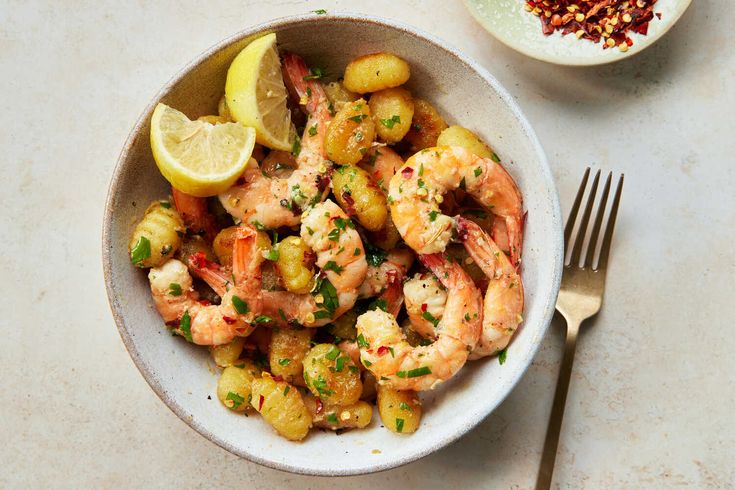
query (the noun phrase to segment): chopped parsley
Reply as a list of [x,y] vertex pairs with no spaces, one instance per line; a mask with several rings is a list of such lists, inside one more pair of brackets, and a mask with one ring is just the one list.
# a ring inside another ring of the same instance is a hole
[[233,294],[232,299],[232,303],[237,313],[241,314],[245,314],[250,311],[247,303],[239,297]]
[[226,400],[232,401],[231,410],[235,410],[243,404],[245,400],[242,396],[234,392],[229,391],[226,397]]
[[422,318],[432,323],[435,329],[438,325],[440,320],[436,318],[428,311],[424,311],[422,314]]
[[323,298],[323,306],[326,310],[320,310],[314,313],[315,318],[330,318],[339,305],[339,300],[337,294],[336,289],[327,278],[319,277],[316,282],[314,290],[315,295],[321,295]]
[[429,218],[431,222],[434,222],[440,213],[439,211],[434,210],[429,212]]
[[301,149],[301,140],[299,136],[297,135],[296,134],[292,145],[292,152],[293,156],[298,157],[300,153]]
[[331,412],[327,414],[325,418],[331,424],[338,424],[338,420],[336,414],[337,413]]
[[341,352],[336,346],[332,345],[329,351],[325,354],[325,358],[329,360],[333,361],[337,359],[341,353]]
[[166,209],[170,209],[171,207],[170,201],[162,200],[160,201],[159,202],[161,207],[165,208]]
[[254,220],[252,223],[255,228],[259,231],[263,231],[266,229],[264,225],[260,222],[258,220]]
[[318,67],[315,67],[310,69],[310,75],[305,76],[304,75],[303,80],[307,81],[308,80],[314,80],[322,78],[324,74],[322,69]]
[[191,318],[188,309],[182,317],[180,321],[180,325],[179,327],[187,341],[192,342],[191,325]]
[[290,390],[290,386],[287,385],[284,390],[283,395],[284,397],[287,396]]
[[413,412],[413,408],[411,406],[404,402],[402,402],[399,404],[399,408],[402,410]]
[[400,418],[396,418],[396,432],[401,433],[403,429],[404,425],[404,420]]
[[479,177],[479,174],[480,176],[482,172],[482,168],[480,167],[478,167],[474,169],[474,175],[475,177]]
[[362,253],[361,252],[360,248],[355,248],[353,255],[354,256],[358,256]]
[[506,348],[499,352],[498,359],[500,365],[504,364],[506,360],[507,356],[507,348]]
[[169,286],[169,295],[174,296],[181,296],[182,294],[182,289],[179,283],[170,283]]
[[392,129],[396,123],[400,123],[401,122],[400,117],[399,115],[393,115],[391,118],[387,119],[380,119],[380,123],[384,126],[389,129]]
[[381,310],[387,312],[387,301],[383,299],[377,299],[369,305],[369,310]]
[[422,366],[422,367],[405,371],[399,371],[395,374],[400,378],[412,378],[426,375],[431,374],[431,369],[427,366]]
[[328,234],[328,239],[332,241],[336,241],[338,240],[340,235],[340,230],[337,228],[333,228]]
[[387,252],[383,250],[371,245],[367,243],[364,243],[366,256],[367,261],[370,266],[377,267],[381,265],[385,260],[387,256]]
[[310,136],[315,136],[317,133],[317,124],[315,124],[309,128],[308,132]]
[[[335,367],[335,371],[337,372],[341,372],[344,368],[345,363],[347,362],[349,358],[347,357],[338,357],[336,360]],[[354,366],[350,366],[351,369]]]
[[133,264],[138,265],[143,261],[151,257],[151,245],[149,239],[144,236],[140,236],[140,237],[134,246],[131,250],[130,254],[131,260]]
[[331,260],[324,265],[323,270],[330,270],[336,273],[336,274],[340,274],[344,269],[344,267],[338,265],[335,261]]
[[325,15],[327,14],[327,10],[323,9],[316,9],[318,10],[313,10],[312,12],[318,15]]
[[340,230],[344,230],[348,227],[354,229],[355,225],[350,218],[339,218],[339,217],[334,219],[334,223]]
[[371,346],[370,345],[365,339],[363,335],[364,334],[359,334],[357,338],[357,342],[359,347],[362,348],[368,348]]
[[311,385],[316,389],[319,394],[320,398],[324,396],[325,398],[335,393],[334,390],[327,389],[327,381],[326,381],[321,374],[316,380],[312,380]]
[[259,315],[255,317],[254,322],[254,323],[259,324],[271,323],[273,320],[272,318],[266,315]]
[[[350,120],[359,123],[361,122],[368,117],[366,114],[360,114],[358,115],[347,118]],[[358,110],[360,109],[355,109]]]
[[278,360],[278,364],[281,366],[286,366],[290,364],[291,363],[291,359],[286,358],[282,358]]
[[498,155],[494,152],[492,152],[491,158],[494,162],[498,163],[502,162],[501,161]]
[[277,261],[279,258],[279,252],[276,248],[272,248],[266,253],[265,258],[270,261]]

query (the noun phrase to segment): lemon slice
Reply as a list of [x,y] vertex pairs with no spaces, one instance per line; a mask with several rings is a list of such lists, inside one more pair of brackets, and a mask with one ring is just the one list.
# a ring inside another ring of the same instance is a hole
[[276,33],[271,33],[253,41],[238,54],[228,69],[225,90],[226,103],[234,120],[255,128],[257,142],[269,148],[286,151],[291,150],[294,132],[292,128],[290,112],[287,106],[287,91],[282,79],[281,67],[276,44]]
[[243,172],[251,156],[255,141],[255,130],[240,123],[211,124],[205,121],[190,121],[185,114],[159,102],[152,115],[150,136],[153,155],[160,172],[175,188],[188,194],[200,197],[212,196],[227,190]]

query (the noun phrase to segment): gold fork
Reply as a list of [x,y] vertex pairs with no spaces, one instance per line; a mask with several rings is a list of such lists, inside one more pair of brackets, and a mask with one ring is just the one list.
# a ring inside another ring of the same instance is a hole
[[[560,371],[542,455],[542,459],[536,483],[537,490],[550,488],[574,357],[579,329],[582,322],[596,315],[601,307],[611,242],[623,185],[624,175],[619,178],[606,226],[602,232],[603,238],[596,266],[593,261],[603,221],[612,179],[612,172],[606,179],[587,247],[583,254],[583,246],[597,191],[600,178],[600,170],[595,175],[576,235],[572,243],[572,234],[582,199],[585,193],[590,172],[588,167],[585,172],[564,231],[565,252],[571,250],[570,261],[565,265],[557,301],[556,308],[566,320],[567,330],[564,355]],[[585,261],[579,266],[582,257]]]

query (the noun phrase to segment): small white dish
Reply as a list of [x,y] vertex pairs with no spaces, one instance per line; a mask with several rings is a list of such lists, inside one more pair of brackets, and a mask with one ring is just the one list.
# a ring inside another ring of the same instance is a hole
[[678,21],[690,4],[692,0],[660,0],[655,4],[654,13],[661,13],[661,19],[655,18],[650,22],[647,35],[629,34],[634,43],[626,52],[622,52],[617,48],[603,49],[602,44],[576,38],[574,34],[563,36],[558,30],[549,36],[543,34],[539,18],[524,10],[525,0],[464,0],[464,4],[473,17],[491,34],[507,46],[535,59],[561,65],[580,66],[590,66],[610,63],[635,55],[654,43],[660,38]]
[[[546,157],[529,123],[512,96],[486,70],[436,38],[405,25],[361,15],[306,15],[276,20],[246,29],[201,54],[164,86],[138,118],[121,153],[111,181],[104,215],[103,244],[103,267],[111,309],[128,352],[150,386],[181,419],[210,440],[237,455],[279,470],[316,475],[352,475],[386,470],[418,459],[451,443],[476,426],[502,402],[530,365],[551,320],[560,283],[563,256],[562,225],[558,196]],[[171,189],[158,170],[150,153],[149,120],[159,100],[185,112],[190,118],[216,113],[218,100],[223,93],[227,69],[234,57],[253,39],[268,32],[277,32],[280,49],[299,53],[310,65],[322,67],[331,79],[340,75],[349,61],[357,56],[382,50],[393,52],[407,59],[413,72],[407,88],[432,101],[450,123],[460,123],[474,130],[493,146],[522,191],[527,217],[524,237],[523,276],[525,291],[524,321],[509,347],[505,363],[500,366],[497,357],[471,362],[454,378],[436,390],[423,393],[424,414],[419,431],[411,435],[396,435],[382,427],[376,412],[371,427],[342,434],[314,430],[302,443],[288,442],[256,415],[245,417],[225,409],[216,398],[217,371],[207,350],[170,335],[153,305],[146,273],[130,265],[127,246],[131,231],[150,201],[167,196]]]

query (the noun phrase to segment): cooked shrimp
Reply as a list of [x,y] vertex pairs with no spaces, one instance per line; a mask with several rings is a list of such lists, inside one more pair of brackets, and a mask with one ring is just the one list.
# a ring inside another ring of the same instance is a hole
[[397,275],[400,282],[402,280],[413,263],[414,255],[409,249],[394,249],[387,254],[384,261],[379,266],[369,265],[367,270],[367,274],[364,281],[359,288],[359,298],[369,298],[379,295]]
[[432,345],[412,347],[407,341],[393,315],[380,310],[369,311],[358,318],[356,327],[359,335],[360,352],[363,363],[381,383],[399,390],[412,390],[421,391],[431,389],[450,378],[464,365],[471,350],[475,348],[480,335],[482,299],[481,294],[464,270],[455,262],[450,262],[439,254],[420,256],[420,260],[437,276],[448,291],[444,314],[437,326],[437,339]]
[[238,231],[234,245],[232,278],[234,282],[222,296],[221,305],[206,305],[199,302],[197,293],[193,290],[191,277],[185,264],[175,259],[170,260],[161,267],[151,269],[149,276],[153,299],[160,314],[167,324],[175,323],[178,327],[177,331],[197,345],[218,345],[227,343],[237,336],[248,336],[255,327],[253,323],[261,308],[261,295],[260,266],[262,259],[257,247],[255,230],[249,227],[241,227]]
[[265,176],[254,159],[250,160],[248,166],[236,185],[219,196],[221,203],[230,214],[242,221],[261,225],[267,228],[290,227],[298,225],[301,218],[302,210],[322,201],[328,193],[330,162],[326,157],[324,146],[324,136],[332,116],[329,110],[329,102],[321,84],[315,80],[304,80],[310,73],[303,60],[294,54],[286,53],[283,57],[284,72],[299,94],[309,116],[296,159],[297,167],[288,178],[281,178]]
[[450,241],[455,223],[452,218],[441,213],[439,205],[443,200],[444,193],[462,187],[483,207],[505,221],[510,247],[511,259],[514,265],[518,265],[521,257],[522,241],[522,197],[514,181],[502,166],[488,158],[481,158],[460,147],[430,147],[412,156],[391,180],[389,192],[392,218],[402,237],[410,247],[421,254],[443,252]]
[[403,284],[403,292],[407,313],[413,330],[425,338],[434,339],[437,334],[437,326],[436,321],[443,317],[448,294],[446,290],[438,279],[431,274],[417,274]]
[[302,218],[300,236],[316,255],[316,265],[321,269],[314,292],[307,294],[299,294],[286,291],[263,291],[263,313],[271,318],[275,324],[296,323],[308,327],[317,327],[325,325],[353,307],[358,295],[358,288],[367,275],[367,265],[363,243],[352,222],[342,209],[330,199],[306,211]]
[[458,217],[457,222],[459,239],[463,241],[468,252],[489,279],[484,301],[482,332],[478,344],[469,356],[474,359],[495,354],[506,347],[518,326],[523,321],[524,293],[522,280],[516,269],[495,242],[474,222]]
[[381,189],[386,193],[391,179],[398,169],[402,167],[404,163],[402,158],[393,150],[389,147],[381,145],[377,145],[372,147],[366,152],[365,156],[357,165],[367,171]]
[[209,245],[211,244],[219,230],[214,215],[209,211],[206,198],[197,197],[186,194],[173,187],[172,188],[172,195],[175,207],[181,216],[187,228],[195,234],[201,235]]

